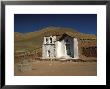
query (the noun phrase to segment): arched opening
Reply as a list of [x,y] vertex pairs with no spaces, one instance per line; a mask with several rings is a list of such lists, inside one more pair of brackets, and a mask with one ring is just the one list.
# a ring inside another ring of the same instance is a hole
[[50,43],[52,43],[52,38],[50,36]]
[[50,50],[48,50],[48,57],[50,57]]
[[48,43],[48,38],[46,38],[46,43]]

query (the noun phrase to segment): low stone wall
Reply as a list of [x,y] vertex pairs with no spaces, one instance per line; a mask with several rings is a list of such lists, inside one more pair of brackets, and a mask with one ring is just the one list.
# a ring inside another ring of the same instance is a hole
[[27,71],[32,70],[32,66],[31,65],[28,61],[29,60],[23,60],[16,65],[17,70],[23,72],[23,71]]
[[31,65],[27,64],[18,64],[18,70],[24,72],[22,71],[27,71],[31,70]]
[[97,47],[96,46],[93,46],[89,47],[82,47],[82,55],[83,55],[87,57],[97,57]]

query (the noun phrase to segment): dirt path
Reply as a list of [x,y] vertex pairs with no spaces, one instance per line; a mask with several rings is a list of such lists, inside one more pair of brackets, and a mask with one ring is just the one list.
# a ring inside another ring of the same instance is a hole
[[66,62],[52,61],[54,62],[46,61],[35,61],[37,62],[33,62],[31,63],[32,67],[32,70],[28,71],[20,72],[15,70],[15,76],[96,76],[97,74],[97,62]]

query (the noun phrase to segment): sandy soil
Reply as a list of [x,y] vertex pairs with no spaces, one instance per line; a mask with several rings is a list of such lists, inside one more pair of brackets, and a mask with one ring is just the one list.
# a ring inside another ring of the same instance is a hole
[[31,62],[32,68],[32,70],[28,71],[21,72],[16,70],[16,67],[15,70],[15,76],[96,76],[97,74],[97,62],[67,62],[53,61],[54,62],[48,61],[34,61],[36,62]]

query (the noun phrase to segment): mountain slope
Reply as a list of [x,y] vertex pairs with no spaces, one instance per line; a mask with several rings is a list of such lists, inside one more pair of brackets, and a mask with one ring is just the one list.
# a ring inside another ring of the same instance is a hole
[[87,34],[81,33],[73,29],[69,28],[55,27],[49,27],[45,28],[41,30],[33,32],[31,32],[24,34],[16,32],[14,33],[15,37],[14,41],[15,45],[13,46],[15,46],[15,50],[23,50],[29,48],[27,49],[32,49],[39,48],[41,50],[40,46],[41,48],[42,44],[44,35],[45,36],[56,35],[60,35],[64,33],[65,33],[73,37],[76,37],[82,39],[96,39],[96,36],[92,34]]

